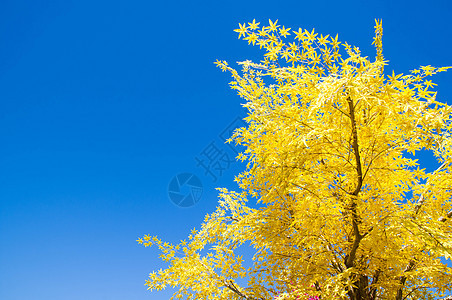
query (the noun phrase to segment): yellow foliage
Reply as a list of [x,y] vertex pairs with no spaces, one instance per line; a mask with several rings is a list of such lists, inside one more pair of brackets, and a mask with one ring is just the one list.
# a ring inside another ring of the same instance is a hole
[[[152,290],[160,290],[167,285],[179,287],[174,298],[201,299],[298,299],[319,296],[324,299],[433,299],[451,291],[452,276],[451,269],[441,262],[442,257],[451,258],[452,174],[451,106],[436,100],[436,93],[431,90],[435,84],[426,78],[450,67],[423,66],[407,75],[399,74],[384,75],[384,68],[387,64],[382,55],[382,22],[376,20],[374,44],[376,48],[376,59],[372,61],[362,56],[359,48],[340,42],[338,38],[301,29],[293,31],[270,20],[268,27],[254,21],[237,29],[239,37],[266,50],[261,62],[243,61],[241,74],[222,61],[215,62],[222,70],[231,72],[233,79],[230,85],[245,101],[244,105],[249,111],[246,127],[238,129],[230,140],[247,147],[237,158],[248,162],[246,171],[236,177],[241,193],[220,189],[218,209],[206,218],[199,231],[193,230],[188,240],[174,246],[152,238],[162,251],[161,258],[170,263],[168,268],[152,274],[146,284]],[[426,172],[411,155],[421,150],[432,151],[441,166],[433,172]],[[243,259],[234,251],[245,242],[255,249],[252,268],[243,268]],[[247,197],[257,198],[257,209],[247,206]],[[138,243],[151,246],[150,235],[138,239]],[[237,282],[241,277],[247,281],[247,286],[240,286]],[[292,35],[291,42],[284,41]]]

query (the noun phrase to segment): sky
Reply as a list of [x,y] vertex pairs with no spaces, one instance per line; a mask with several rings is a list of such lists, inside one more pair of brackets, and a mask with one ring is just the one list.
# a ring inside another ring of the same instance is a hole
[[[451,66],[452,1],[302,1],[87,1],[83,0],[47,1],[1,0],[0,9],[0,300],[75,299],[96,300],[137,299],[169,299],[172,290],[150,293],[143,284],[149,273],[165,266],[159,261],[157,249],[140,247],[135,240],[145,234],[157,235],[164,240],[175,243],[189,235],[191,229],[200,225],[206,213],[214,212],[218,200],[216,187],[237,188],[232,178],[244,169],[244,165],[234,160],[237,149],[223,143],[225,135],[240,124],[246,113],[240,105],[243,101],[228,86],[231,77],[214,66],[215,59],[226,60],[231,64],[248,59],[259,61],[262,52],[237,38],[238,23],[256,21],[266,24],[270,18],[287,27],[315,28],[318,33],[339,35],[339,39],[360,47],[365,56],[376,56],[372,44],[374,18],[383,19],[383,55],[390,61],[387,69],[404,74],[420,65]],[[436,75],[438,99],[452,104],[452,76],[451,72]],[[185,181],[196,191],[193,198],[185,198],[187,185],[178,189]],[[426,156],[424,166],[432,169],[435,162]],[[217,162],[209,169],[204,167],[214,155]]]

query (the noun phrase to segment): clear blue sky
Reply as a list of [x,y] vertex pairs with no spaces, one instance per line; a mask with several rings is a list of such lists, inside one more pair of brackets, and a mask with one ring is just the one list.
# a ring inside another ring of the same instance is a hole
[[[232,150],[221,144],[220,134],[236,117],[243,116],[239,98],[228,87],[229,75],[216,68],[213,63],[217,58],[233,62],[260,57],[259,47],[250,47],[233,32],[240,22],[278,20],[287,27],[315,29],[324,34],[339,34],[340,39],[356,45],[372,58],[375,54],[372,44],[374,18],[383,18],[385,57],[391,61],[389,69],[404,73],[420,65],[451,66],[452,2],[448,1],[228,1],[83,1],[41,1],[1,0],[0,5],[0,300],[76,299],[80,300],[169,299],[169,292],[150,294],[143,285],[148,273],[163,266],[158,259],[158,250],[140,247],[134,240],[144,234],[155,234],[171,242],[185,238],[192,228],[199,225],[205,214],[215,209],[217,199],[216,186],[235,188],[232,178],[244,167],[233,162],[216,181],[199,166],[196,161],[212,142],[224,153],[233,156]],[[203,194],[196,205],[181,209],[168,199],[168,186],[173,176],[183,172],[194,173],[203,184]],[[452,75],[450,71],[435,76],[439,98],[452,104]]]

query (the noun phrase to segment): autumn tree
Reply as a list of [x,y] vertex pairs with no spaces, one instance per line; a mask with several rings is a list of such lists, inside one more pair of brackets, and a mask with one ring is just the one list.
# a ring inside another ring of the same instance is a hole
[[[358,48],[341,42],[335,37],[301,29],[295,31],[271,21],[267,27],[253,21],[236,30],[241,38],[266,51],[261,62],[244,61],[240,73],[223,61],[216,61],[220,69],[231,72],[233,79],[231,86],[244,100],[249,113],[245,119],[247,126],[236,130],[230,141],[246,147],[237,159],[247,162],[246,170],[235,178],[241,191],[235,192],[219,188],[219,205],[216,211],[206,217],[199,231],[193,230],[189,238],[174,246],[148,234],[137,241],[145,246],[158,245],[168,268],[152,273],[146,283],[152,291],[170,286],[177,287],[174,297],[190,299],[397,299],[435,299],[446,296],[452,289],[452,269],[443,262],[451,258],[452,206],[452,166],[451,107],[437,99],[430,76],[449,68],[424,66],[407,74],[386,74],[388,62],[382,55],[382,21],[376,21],[374,43],[377,57],[372,60],[363,56]],[[414,156],[421,151],[432,151],[439,165],[433,172],[421,168]],[[254,249],[251,267],[245,267],[244,258],[236,254],[238,246]]]

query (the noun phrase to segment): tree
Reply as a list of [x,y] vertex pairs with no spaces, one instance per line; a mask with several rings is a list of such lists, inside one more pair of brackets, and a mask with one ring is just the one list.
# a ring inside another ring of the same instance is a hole
[[[207,215],[199,231],[193,230],[189,238],[176,245],[161,242],[159,238],[146,235],[137,241],[145,246],[156,244],[162,251],[162,259],[170,263],[167,269],[152,273],[146,283],[151,290],[177,286],[176,298],[199,299],[350,299],[435,299],[447,295],[452,289],[452,269],[442,261],[452,258],[452,219],[452,166],[451,107],[437,100],[429,76],[449,69],[423,66],[407,75],[385,75],[384,67],[388,64],[382,53],[382,23],[376,20],[374,43],[377,53],[374,62],[362,56],[359,49],[330,36],[300,29],[293,31],[270,20],[269,26],[261,27],[254,21],[235,30],[249,43],[265,49],[264,59],[258,63],[247,61],[241,63],[241,75],[224,61],[216,61],[222,71],[230,71],[234,79],[230,86],[246,101],[243,105],[248,109],[247,126],[236,130],[230,140],[247,147],[237,158],[248,163],[246,170],[236,177],[241,193],[219,188],[219,205],[214,213]],[[433,152],[440,166],[430,173],[421,168],[414,155],[421,150]],[[243,245],[253,247],[255,251],[252,267],[244,268],[243,257],[237,255],[237,248]],[[249,197],[257,199],[256,204],[247,205]],[[284,42],[291,33],[295,36],[293,42]]]

